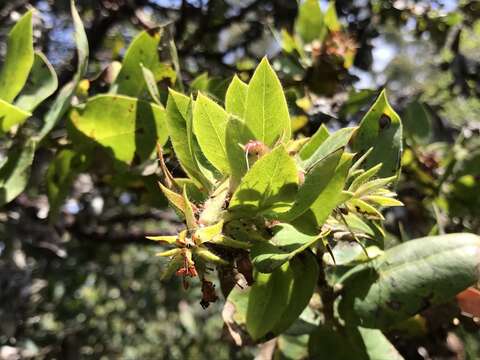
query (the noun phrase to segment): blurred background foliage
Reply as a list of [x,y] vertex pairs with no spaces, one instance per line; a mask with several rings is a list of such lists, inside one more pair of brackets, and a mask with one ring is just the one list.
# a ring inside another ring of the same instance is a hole
[[[77,4],[87,32],[90,54],[87,76],[75,92],[77,102],[108,89],[130,42],[139,31],[165,25],[159,52],[164,64],[157,75],[160,99],[164,102],[167,86],[187,86],[186,92],[201,90],[222,102],[228,82],[235,72],[246,81],[261,58],[267,53],[284,84],[295,129],[301,137],[311,135],[323,123],[333,129],[358,122],[381,88],[387,88],[389,98],[404,120],[405,134],[403,172],[397,188],[400,198],[407,206],[390,210],[386,215],[390,245],[419,236],[460,231],[480,233],[480,62],[480,1],[337,0],[334,5],[320,0],[321,16],[313,10],[301,12],[295,0],[77,0]],[[196,283],[186,293],[177,279],[161,283],[159,276],[162,261],[153,256],[158,247],[144,239],[144,233],[174,234],[181,224],[156,187],[156,165],[139,165],[128,173],[112,171],[110,162],[99,154],[94,163],[63,167],[54,165],[61,150],[71,146],[62,120],[37,150],[28,189],[0,210],[0,358],[108,359],[238,359],[255,357],[258,348],[234,348],[224,330],[219,302],[204,311],[199,304],[200,290]],[[406,359],[476,359],[480,357],[479,321],[460,315],[448,305],[428,311],[419,323],[388,335]],[[13,0],[0,2],[0,57],[5,56],[7,32],[26,10],[34,7],[34,47],[44,52],[56,70],[61,86],[73,77],[77,60],[68,0]],[[61,198],[48,200],[48,188],[59,179],[64,179]],[[25,126],[36,129],[49,105],[46,101]],[[3,157],[13,137],[0,142]],[[171,44],[175,43],[180,63],[172,57]],[[167,163],[175,168],[175,161],[166,150]]]

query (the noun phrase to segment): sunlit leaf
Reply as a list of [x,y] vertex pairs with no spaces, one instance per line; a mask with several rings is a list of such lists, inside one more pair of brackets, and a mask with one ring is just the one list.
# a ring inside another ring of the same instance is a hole
[[58,80],[55,72],[52,66],[47,59],[42,53],[35,53],[34,62],[29,76],[27,82],[20,95],[15,102],[16,106],[26,111],[32,112],[35,108],[47,98],[54,93],[58,86]]
[[298,178],[297,169],[294,161],[288,154],[282,145],[276,148],[276,149],[260,158],[247,173],[232,197],[229,207],[231,211],[239,213],[246,216],[254,216],[259,213],[281,213],[287,211],[293,202],[296,194]]
[[229,172],[229,165],[226,150],[225,137],[228,115],[221,107],[212,100],[201,94],[199,94],[196,101],[193,113],[193,129],[203,153],[208,160],[220,171],[225,174]]
[[272,146],[279,140],[286,140],[290,139],[291,133],[291,123],[287,104],[280,81],[266,58],[264,58],[256,69],[249,83],[245,105],[245,124],[257,140],[261,141],[268,146]]
[[0,99],[0,133],[4,133],[11,129],[13,126],[21,124],[32,115],[30,112],[25,111],[20,108],[10,104]]
[[[166,129],[166,116],[165,111],[161,106],[125,96],[105,94],[90,98],[84,106],[73,109],[70,113],[70,119],[74,128],[85,137],[101,145],[110,151],[115,158],[126,164],[131,164],[136,153],[142,161],[149,158],[158,142],[162,146],[166,141],[168,136]],[[76,140],[84,142],[79,135]]]
[[75,73],[73,79],[61,88],[50,108],[43,118],[44,122],[42,127],[37,137],[38,141],[40,141],[48,134],[67,111],[70,105],[70,103],[78,84],[84,75],[87,69],[89,53],[89,48],[86,34],[80,17],[75,7],[74,0],[70,1],[74,27],[74,34],[77,51],[77,68]]
[[364,152],[373,147],[372,151],[365,161],[364,166],[369,168],[380,163],[383,164],[377,176],[386,177],[397,175],[399,169],[402,150],[402,125],[399,117],[389,104],[387,100],[385,91],[382,91],[376,101],[362,120],[357,131],[352,139],[351,145],[354,152]]
[[225,108],[228,113],[236,116],[241,119],[244,118],[246,97],[247,97],[248,85],[246,84],[235,75],[232,80],[228,88],[226,93],[225,104]]
[[34,61],[34,55],[32,31],[32,10],[25,13],[8,34],[7,43],[7,52],[0,73],[0,99],[8,103],[12,103],[16,96],[20,93],[26,82]]

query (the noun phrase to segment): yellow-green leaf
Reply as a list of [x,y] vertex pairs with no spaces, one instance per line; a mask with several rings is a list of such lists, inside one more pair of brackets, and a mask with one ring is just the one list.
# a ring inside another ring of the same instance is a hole
[[254,216],[259,213],[282,213],[288,211],[295,198],[298,180],[298,175],[296,165],[293,159],[288,154],[283,146],[280,146],[275,149],[258,160],[243,178],[239,186],[233,195],[229,207],[230,210],[241,214],[245,216]]
[[206,158],[222,173],[228,173],[229,167],[225,142],[225,136],[228,114],[217,104],[212,100],[201,94],[199,94],[195,103],[193,114],[193,128],[201,149]]
[[16,96],[20,93],[26,82],[34,61],[34,55],[32,31],[32,10],[25,13],[8,34],[7,43],[7,53],[0,74],[0,99],[8,103],[12,103]]
[[291,133],[291,123],[286,100],[280,81],[266,58],[263,59],[256,69],[248,86],[245,108],[245,123],[255,138],[270,147],[280,140],[284,141],[290,139]]

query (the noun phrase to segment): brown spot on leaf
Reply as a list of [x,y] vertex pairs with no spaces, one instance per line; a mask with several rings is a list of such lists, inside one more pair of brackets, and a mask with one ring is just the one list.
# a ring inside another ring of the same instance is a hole
[[379,126],[380,130],[382,130],[386,129],[390,126],[391,122],[391,120],[389,116],[383,113],[379,120]]

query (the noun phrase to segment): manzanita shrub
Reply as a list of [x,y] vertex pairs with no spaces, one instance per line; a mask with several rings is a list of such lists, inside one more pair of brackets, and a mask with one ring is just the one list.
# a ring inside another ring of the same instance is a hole
[[[165,105],[156,84],[167,78],[172,86],[179,83],[178,63],[172,68],[155,57],[163,29],[153,29],[139,33],[128,49],[108,93],[89,97],[79,89],[88,58],[88,46],[83,26],[72,2],[72,7],[78,51],[78,68],[72,81],[63,87],[44,118],[43,126],[34,134],[19,132],[19,145],[0,169],[1,203],[10,201],[24,190],[36,147],[68,110],[68,136],[73,146],[58,152],[47,173],[51,212],[55,215],[73,178],[75,160],[83,170],[91,166],[96,156],[92,149],[100,147],[111,157],[115,173],[136,172],[150,176],[157,173],[145,170],[158,153],[161,173],[160,189],[175,211],[185,219],[185,229],[173,236],[156,235],[147,237],[169,247],[157,255],[170,258],[162,277],[179,276],[187,290],[191,281],[201,281],[203,308],[225,297],[223,319],[236,345],[262,343],[273,339],[278,358],[383,359],[402,359],[400,355],[383,333],[415,320],[415,316],[429,307],[447,301],[477,281],[480,258],[480,238],[472,234],[451,234],[411,240],[384,250],[383,209],[403,205],[395,197],[394,187],[399,175],[402,150],[402,124],[383,90],[358,126],[331,131],[322,125],[311,138],[295,137],[285,95],[279,80],[266,58],[261,61],[248,83],[235,76],[229,85],[224,100],[199,92],[187,95],[170,88]],[[57,87],[56,75],[45,57],[33,51],[31,13],[27,13],[11,31],[8,41],[8,51],[0,76],[0,130],[11,135]],[[163,152],[169,150],[170,143],[176,160],[187,177],[174,177],[163,158]],[[296,29],[306,43],[314,40],[300,22]],[[330,9],[327,30],[333,34],[339,29]],[[317,2],[307,1],[305,5],[319,10]],[[75,94],[80,104],[71,107],[70,101]],[[303,7],[300,16],[308,19],[308,9]]]
[[167,129],[176,157],[189,178],[176,180],[163,163],[164,178],[160,189],[178,213],[185,218],[186,228],[175,236],[152,236],[148,238],[172,247],[157,255],[170,257],[164,278],[175,274],[182,277],[186,289],[189,280],[202,282],[202,307],[218,299],[212,280],[216,270],[226,301],[223,314],[226,325],[237,344],[259,343],[278,337],[278,351],[299,351],[291,358],[328,356],[337,359],[392,359],[401,357],[381,331],[392,329],[432,305],[442,303],[477,281],[480,258],[480,238],[471,234],[454,234],[418,239],[384,250],[383,208],[401,205],[392,190],[399,173],[402,148],[402,125],[399,117],[388,103],[385,92],[381,93],[359,125],[330,132],[324,125],[310,138],[292,138],[289,112],[281,84],[267,59],[263,59],[247,85],[235,76],[227,89],[224,107],[201,93],[193,98],[170,89],[166,110]]

